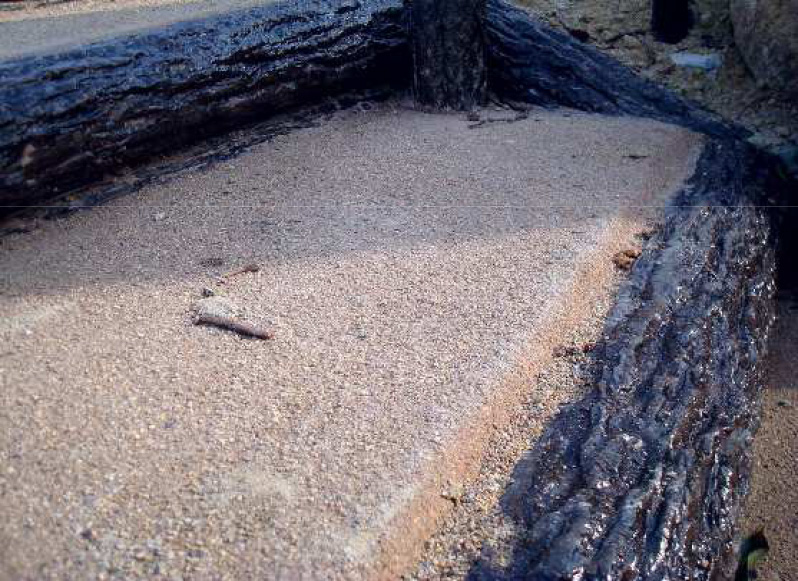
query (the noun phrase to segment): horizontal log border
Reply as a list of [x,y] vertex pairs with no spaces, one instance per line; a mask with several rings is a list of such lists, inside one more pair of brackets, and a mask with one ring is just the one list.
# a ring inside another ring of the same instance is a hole
[[0,64],[0,201],[7,213],[15,206],[29,206],[47,202],[53,197],[102,180],[105,175],[175,151],[184,146],[243,125],[314,104],[327,97],[398,83],[410,78],[405,12],[400,0],[300,0],[241,10],[194,22],[180,23],[153,32],[94,44],[60,54],[29,57]]
[[[0,217],[20,208],[48,203],[56,197],[102,181],[106,177],[205,139],[279,114],[317,104],[323,98],[388,86],[400,92],[411,87],[412,67],[408,38],[409,16],[400,0],[292,0],[168,26],[145,34],[104,41],[61,53],[0,62]],[[646,117],[680,125],[715,136],[742,135],[742,131],[636,74],[612,59],[566,34],[554,31],[503,0],[488,0],[486,23],[488,86],[498,99],[532,105],[571,107],[586,111]]]

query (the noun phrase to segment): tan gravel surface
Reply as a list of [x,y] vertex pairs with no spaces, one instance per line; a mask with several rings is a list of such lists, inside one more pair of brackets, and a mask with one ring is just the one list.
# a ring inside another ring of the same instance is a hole
[[[466,579],[475,572],[474,565],[485,553],[490,554],[492,564],[501,563],[509,567],[517,556],[515,552],[524,540],[525,532],[514,514],[509,514],[505,507],[508,500],[507,492],[516,475],[515,470],[541,434],[545,421],[558,412],[561,406],[584,395],[589,388],[590,368],[596,363],[592,351],[601,334],[604,321],[614,298],[603,290],[592,299],[592,308],[577,328],[564,330],[561,336],[564,346],[555,351],[555,357],[542,367],[534,379],[535,387],[524,396],[508,415],[508,421],[496,430],[487,445],[477,476],[450,498],[452,509],[443,519],[437,531],[426,542],[418,565],[405,576],[405,580],[428,581],[443,579]],[[612,280],[613,289],[627,275],[619,271]]]
[[8,4],[0,3],[0,59],[10,59],[70,49],[120,36],[145,32],[152,29],[191,20],[203,19],[226,12],[245,9],[255,6],[275,3],[280,0],[78,0],[56,3],[16,2]]
[[[679,129],[639,120],[540,112],[516,123],[490,123],[471,130],[462,116],[423,114],[388,105],[371,111],[342,113],[321,126],[283,136],[206,170],[186,174],[110,204],[3,240],[0,260],[0,579],[94,578],[342,578],[391,577],[413,565],[423,543],[452,504],[445,496],[478,474],[483,446],[533,392],[540,402],[563,400],[557,382],[534,382],[556,348],[606,305],[616,278],[612,255],[637,243],[635,235],[660,213],[656,209],[690,172],[700,138]],[[250,321],[273,328],[277,338],[263,342],[191,323],[191,311],[205,287],[212,288]],[[222,282],[218,276],[254,261],[262,268]],[[555,407],[547,404],[532,423],[543,426]]]
[[741,523],[741,531],[746,536],[763,529],[770,546],[768,559],[759,572],[760,581],[785,581],[798,579],[798,497],[796,482],[796,467],[798,463],[798,300],[786,299],[778,302],[778,321],[771,345],[768,383],[763,395],[762,423],[754,443],[754,466],[752,488],[746,503],[745,513]]

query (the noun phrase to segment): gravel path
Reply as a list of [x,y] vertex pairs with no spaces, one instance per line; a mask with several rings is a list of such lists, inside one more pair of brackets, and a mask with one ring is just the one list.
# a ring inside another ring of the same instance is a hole
[[798,360],[795,355],[798,348],[798,300],[786,298],[778,302],[778,321],[772,339],[768,382],[763,394],[762,424],[754,440],[754,465],[751,491],[746,501],[745,513],[741,521],[741,531],[745,537],[763,528],[770,545],[768,560],[760,569],[758,578],[762,581],[784,581],[798,578],[798,546],[795,541],[798,527],[798,489],[795,485],[795,469],[798,458]]
[[[484,446],[532,394],[545,405],[531,424],[541,427],[559,403],[579,390],[534,380],[551,361],[558,344],[602,313],[617,279],[612,255],[637,243],[635,236],[659,214],[654,208],[689,175],[700,138],[681,130],[647,121],[542,112],[513,123],[490,123],[471,129],[461,116],[420,114],[390,104],[373,110],[342,113],[320,127],[294,132],[201,172],[189,173],[98,209],[51,222],[33,232],[4,238],[0,254],[0,579],[94,578],[356,578],[393,575],[412,566],[439,518],[451,508],[450,494],[478,474]],[[265,342],[191,323],[191,310],[206,286],[236,305],[252,321],[275,330],[276,338]],[[261,267],[221,283],[219,275],[251,262]]]
[[[493,563],[510,565],[517,556],[515,552],[526,533],[519,525],[516,514],[505,507],[507,489],[513,482],[514,470],[541,434],[546,420],[556,414],[562,405],[584,396],[589,387],[590,368],[596,363],[591,351],[600,338],[604,320],[612,305],[613,296],[603,290],[594,297],[592,308],[578,328],[565,330],[561,337],[564,346],[555,352],[555,357],[540,369],[534,380],[535,388],[527,393],[509,415],[508,420],[490,439],[480,465],[478,476],[451,495],[452,510],[443,520],[436,533],[427,540],[417,567],[404,577],[408,580],[425,581],[444,579],[465,579],[474,574],[474,563],[490,551]],[[624,272],[619,271],[611,282],[613,288],[623,280]]]
[[46,3],[24,2],[2,6],[0,13],[0,59],[9,59],[72,49],[87,44],[135,33],[144,33],[148,30],[185,21],[201,19],[231,11],[242,10],[255,6],[274,3],[274,0],[77,0],[60,3]]

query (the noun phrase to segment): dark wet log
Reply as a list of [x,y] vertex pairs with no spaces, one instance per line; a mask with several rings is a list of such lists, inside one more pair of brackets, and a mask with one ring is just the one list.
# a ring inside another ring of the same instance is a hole
[[414,71],[413,83],[415,100],[418,104],[436,109],[470,110],[486,101],[486,82],[484,32],[485,0],[411,0],[411,37]]
[[[317,103],[322,99],[365,90],[408,88],[413,77],[408,38],[408,16],[400,0],[315,0],[279,3],[169,27],[144,35],[108,41],[62,54],[16,60],[0,64],[0,206],[29,206],[102,180],[106,176],[253,121]],[[489,0],[486,24],[488,86],[499,98],[546,106],[565,106],[588,111],[642,116],[678,124],[719,137],[743,133],[641,77],[617,62],[565,34],[558,33],[501,0]],[[480,36],[474,31],[474,45],[442,46],[438,58],[458,51],[463,63],[478,61]],[[479,65],[454,84],[472,88],[475,102],[480,98]],[[429,98],[441,106],[456,101],[466,106],[471,96],[453,94]],[[464,41],[470,35],[462,31],[454,36]],[[11,209],[0,207],[0,216]]]
[[523,10],[512,6],[503,0],[488,0],[487,33],[489,88],[502,97],[534,105],[550,107],[563,106],[587,111],[617,115],[630,115],[655,119],[682,126],[718,137],[742,136],[745,132],[724,122],[719,118],[635,73],[610,57],[564,33],[555,30],[539,21]]
[[[635,265],[608,324],[594,393],[559,416],[518,472],[505,506],[529,531],[528,543],[519,548],[511,570],[496,569],[487,556],[473,574],[546,579],[569,578],[582,570],[585,578],[631,578],[724,578],[736,513],[747,484],[751,430],[757,422],[760,362],[772,316],[773,256],[768,215],[751,205],[764,188],[756,168],[768,166],[741,143],[726,141],[708,146],[681,202],[714,206],[709,208],[676,208]],[[316,102],[321,98],[380,86],[409,87],[412,76],[406,15],[399,0],[318,0],[258,7],[196,23],[177,25],[145,36],[102,43],[66,54],[24,59],[0,65],[0,204],[32,204],[98,179],[106,174],[256,119]],[[501,0],[489,0],[485,29],[489,88],[500,98],[544,106],[566,106],[586,111],[653,118],[724,138],[744,133],[639,76],[605,55],[540,23]]]
[[563,410],[514,473],[514,483],[503,499],[503,507],[529,532],[510,569],[497,568],[488,555],[473,571],[473,578],[584,579],[729,579],[733,577],[735,520],[748,485],[751,436],[758,424],[763,355],[774,316],[773,303],[775,266],[771,216],[761,206],[767,186],[762,168],[770,164],[741,142],[712,142],[706,147],[689,184],[670,211],[664,226],[649,242],[617,297],[596,356],[595,388],[585,399]]
[[100,43],[66,53],[0,63],[0,205],[31,205],[101,178],[106,174],[253,120],[260,119],[334,95],[399,82],[406,86],[411,75],[404,7],[399,0],[314,0],[257,7],[197,22],[179,24],[145,35]]
[[652,7],[651,30],[657,40],[668,43],[677,43],[685,38],[689,32],[691,21],[691,16],[689,6],[689,0],[653,0]]

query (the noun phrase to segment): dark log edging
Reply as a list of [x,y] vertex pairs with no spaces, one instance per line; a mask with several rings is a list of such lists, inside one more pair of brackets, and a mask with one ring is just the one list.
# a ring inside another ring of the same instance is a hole
[[[142,36],[127,36],[59,54],[24,58],[0,64],[0,218],[17,206],[32,206],[101,180],[104,176],[225,131],[318,102],[323,97],[383,86],[404,90],[411,86],[412,70],[408,38],[409,19],[402,0],[303,0],[247,9],[199,21],[169,26]],[[558,33],[502,0],[488,0],[486,33],[489,89],[501,99],[547,106],[565,106],[587,111],[648,117],[681,125],[716,136],[743,135],[740,131],[662,88],[639,77],[614,60],[564,34]]]
[[250,124],[243,129],[213,136],[192,145],[185,145],[178,154],[155,158],[144,164],[127,169],[122,176],[112,174],[90,187],[81,188],[48,198],[48,205],[39,207],[27,207],[20,212],[21,221],[0,219],[0,245],[5,236],[29,232],[38,219],[56,219],[74,212],[93,208],[107,203],[114,199],[134,194],[146,186],[167,182],[182,173],[198,171],[223,161],[231,159],[259,144],[269,141],[277,136],[320,125],[336,113],[354,107],[368,110],[376,103],[392,98],[395,92],[388,86],[352,92],[324,99],[315,104],[278,114],[263,121]]
[[400,0],[315,0],[253,8],[195,22],[178,24],[144,35],[104,42],[56,55],[29,57],[0,65],[0,205],[31,205],[101,178],[107,173],[251,121],[318,101],[323,97],[397,82],[405,84],[410,77],[404,9]]
[[485,41],[484,36],[485,0],[412,0],[409,7],[411,28],[410,40],[413,63],[413,90],[416,103],[438,110],[445,109],[469,111],[485,103],[487,95],[487,84],[485,64]]
[[561,413],[514,472],[514,483],[503,498],[502,507],[528,531],[510,569],[497,568],[487,553],[471,573],[474,579],[726,579],[733,578],[735,521],[748,486],[751,438],[758,424],[763,354],[774,317],[775,257],[770,211],[762,206],[766,201],[769,161],[740,141],[716,141],[708,143],[688,184],[669,211],[663,228],[653,236],[619,293],[597,352],[593,392]]
[[584,111],[616,115],[628,115],[654,119],[682,126],[717,138],[745,137],[746,131],[727,122],[715,115],[640,76],[600,51],[538,21],[525,11],[502,0],[488,0],[487,34],[489,87],[500,95],[523,103],[551,107],[569,107]]
[[[763,157],[737,140],[745,132],[638,76],[609,57],[543,25],[501,0],[489,0],[486,31],[489,88],[501,99],[542,106],[565,106],[587,111],[646,117],[680,125],[721,139],[708,146],[680,203],[713,207],[676,207],[637,263],[611,317],[598,359],[604,363],[594,393],[559,416],[521,468],[504,504],[530,531],[510,570],[495,569],[488,556],[473,572],[498,577],[571,578],[581,571],[583,578],[721,578],[727,572],[736,510],[748,483],[748,442],[758,419],[759,364],[772,318],[774,263],[769,214],[755,206],[766,190]],[[317,102],[321,97],[383,86],[406,89],[411,81],[406,12],[400,0],[315,0],[256,8],[51,56],[27,58],[0,65],[0,204],[28,206],[100,179],[104,174],[249,122]]]

